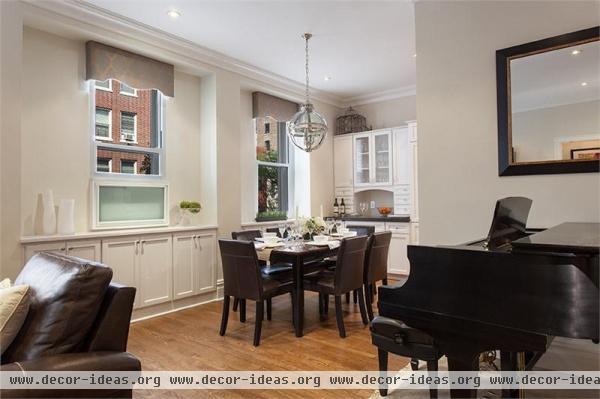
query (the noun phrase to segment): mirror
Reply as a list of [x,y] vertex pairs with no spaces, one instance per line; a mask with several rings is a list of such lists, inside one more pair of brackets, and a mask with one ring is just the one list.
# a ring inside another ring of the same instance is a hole
[[588,29],[497,51],[499,175],[517,175],[540,174],[600,172],[600,54],[599,27]]

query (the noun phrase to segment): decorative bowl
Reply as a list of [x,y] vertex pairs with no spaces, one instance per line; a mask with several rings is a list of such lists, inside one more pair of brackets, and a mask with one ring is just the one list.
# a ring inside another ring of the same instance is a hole
[[392,213],[393,208],[389,207],[378,207],[377,209],[381,216],[386,216]]

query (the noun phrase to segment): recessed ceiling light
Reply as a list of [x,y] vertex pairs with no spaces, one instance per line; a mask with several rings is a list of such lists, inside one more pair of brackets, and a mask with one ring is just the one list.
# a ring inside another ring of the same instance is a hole
[[167,14],[168,16],[174,19],[175,19],[181,16],[181,12],[175,9],[172,9],[167,12]]
[[333,79],[332,78],[331,76],[325,76],[324,79],[325,81],[329,81]]
[[589,84],[587,82],[583,82],[582,81],[581,86],[586,86]]
[[572,51],[571,54],[574,55],[578,55],[582,52],[580,51],[582,50],[576,49]]
[[415,55],[414,53],[412,57],[414,58],[418,57],[417,56],[416,52]]

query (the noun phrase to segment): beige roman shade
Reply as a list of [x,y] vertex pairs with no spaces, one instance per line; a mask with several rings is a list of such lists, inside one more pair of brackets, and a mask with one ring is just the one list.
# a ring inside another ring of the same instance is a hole
[[298,104],[294,102],[286,100],[261,92],[252,92],[253,100],[253,118],[262,117],[271,117],[279,121],[289,121],[298,110]]
[[92,79],[102,81],[109,79],[116,79],[136,89],[159,89],[164,95],[174,97],[174,66],[169,64],[140,55],[93,41],[86,42],[86,80]]

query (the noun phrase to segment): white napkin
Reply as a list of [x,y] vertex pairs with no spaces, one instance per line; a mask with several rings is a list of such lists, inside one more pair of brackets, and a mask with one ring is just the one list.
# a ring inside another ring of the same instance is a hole
[[257,242],[254,243],[256,249],[259,250],[260,250],[264,249],[267,245],[268,244]]
[[338,248],[340,245],[340,241],[334,240],[336,241],[330,241],[327,243],[329,248],[332,249]]

